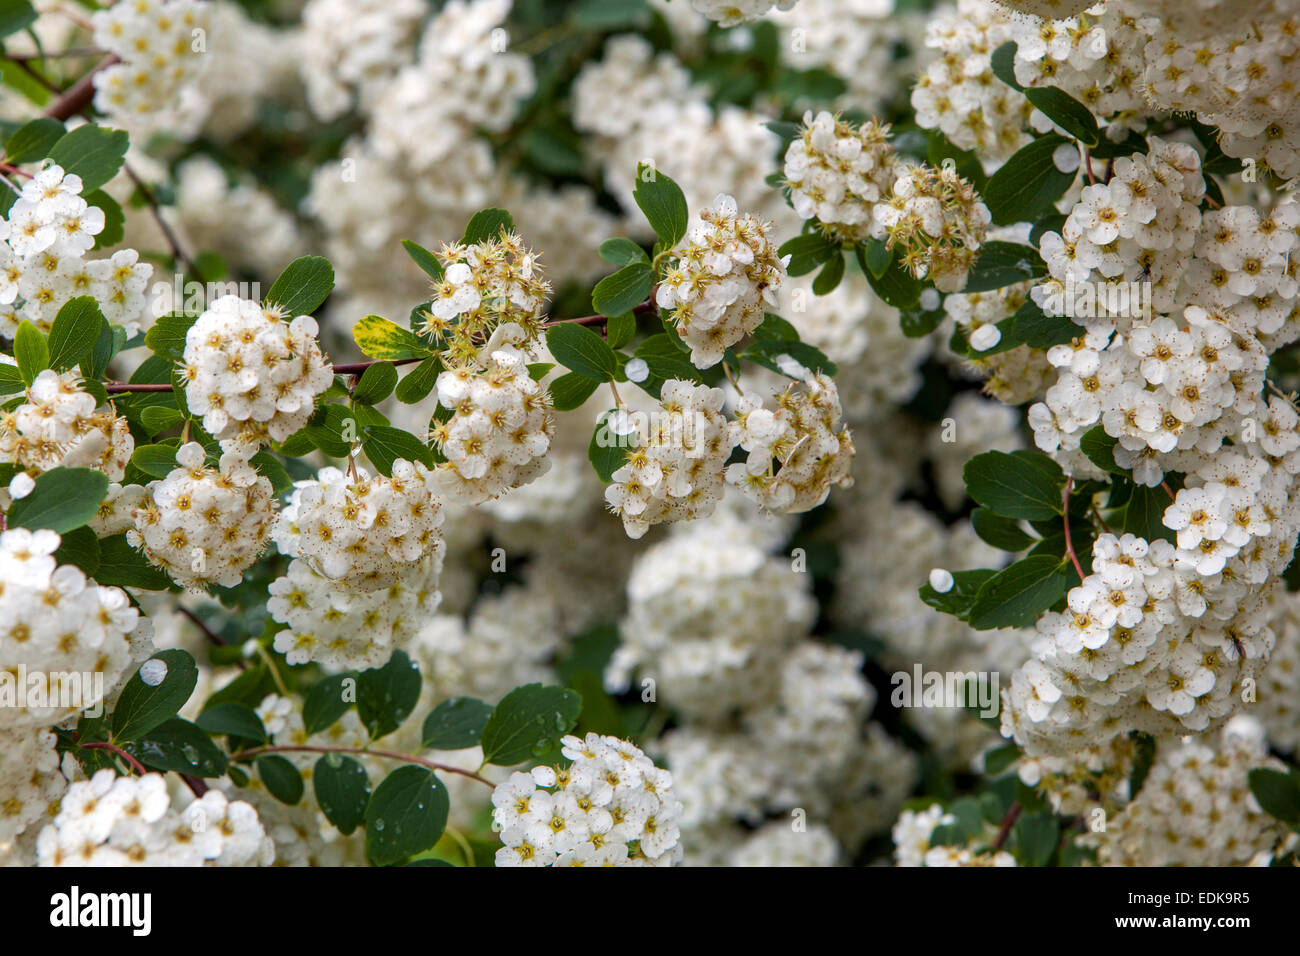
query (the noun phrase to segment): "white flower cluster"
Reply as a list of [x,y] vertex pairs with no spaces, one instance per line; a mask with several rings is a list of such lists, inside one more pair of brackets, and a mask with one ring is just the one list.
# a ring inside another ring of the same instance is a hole
[[888,235],[887,246],[902,248],[900,262],[918,278],[928,278],[940,292],[958,292],[966,285],[969,272],[986,235],[991,215],[969,182],[958,175],[954,166],[937,168],[917,164],[902,171],[896,180],[889,200],[875,209],[877,232]]
[[[912,86],[918,66],[915,54],[923,45],[926,18],[922,12],[891,0],[801,0],[796,8],[786,12],[773,12],[766,17],[781,30],[782,61],[801,69],[823,68],[839,77],[848,87],[834,105],[869,115],[882,113]],[[666,0],[665,7],[675,6],[675,0]]]
[[371,476],[359,467],[350,475],[333,466],[321,470],[315,479],[297,482],[286,507],[280,512],[271,533],[281,554],[306,561],[315,572],[349,590],[369,591],[392,586],[426,556],[437,555],[439,562],[444,548],[441,535],[441,505],[434,495],[433,474],[421,464],[399,459],[393,463],[391,477]]
[[343,115],[353,103],[353,92],[362,103],[370,104],[395,71],[394,65],[409,59],[415,33],[426,8],[419,0],[311,0],[302,9],[303,38],[299,68],[305,84],[308,103],[316,117],[329,121]]
[[833,380],[825,374],[804,372],[802,381],[791,385],[775,399],[775,411],[765,408],[760,397],[753,393],[742,394],[733,424],[733,441],[750,454],[745,462],[729,465],[726,474],[727,480],[770,511],[789,513],[805,512],[825,502],[832,486],[851,486],[850,469],[855,452],[850,431],[842,425],[838,390]]
[[515,323],[507,323],[496,329],[476,364],[442,371],[436,384],[439,406],[450,415],[436,414],[429,433],[445,459],[434,472],[439,492],[447,499],[479,504],[536,479],[549,469],[548,452],[555,429],[554,416],[549,404],[549,393],[532,378],[527,367],[527,354],[518,347],[527,341],[527,333]]
[[[11,529],[0,534],[0,670],[8,673],[10,687],[19,693],[14,706],[0,707],[0,730],[52,725],[103,703],[103,694],[112,690],[133,660],[130,637],[140,620],[125,591],[114,587],[99,587],[74,565],[57,565],[54,555],[61,542],[60,535],[48,530]],[[32,676],[45,675],[43,699],[18,682],[21,670]],[[81,685],[61,684],[56,675],[66,675]],[[89,679],[94,673],[102,674],[103,682]]]
[[750,215],[739,215],[736,202],[731,196],[719,195],[673,250],[675,260],[657,288],[656,302],[661,309],[672,310],[673,320],[683,342],[690,346],[692,363],[705,369],[722,360],[724,351],[760,325],[766,306],[775,305],[788,258],[780,258],[771,239],[771,223],[764,224]]
[[1261,727],[1252,718],[1238,716],[1224,728],[1218,740],[1211,743],[1191,739],[1162,745],[1138,795],[1095,836],[1102,865],[1157,866],[1214,866],[1246,863],[1257,853],[1271,848],[1280,836],[1274,820],[1260,809],[1248,784],[1248,772],[1257,768],[1283,769],[1281,762],[1269,757]]
[[714,519],[674,527],[674,535],[641,553],[628,580],[628,612],[621,629],[623,638],[606,673],[606,686],[612,690],[626,690],[636,670],[655,681],[661,698],[691,717],[714,718],[742,706],[753,708],[771,704],[779,685],[779,663],[811,625],[816,606],[807,592],[807,576],[793,573],[788,562],[774,557],[737,535],[736,522]]
[[317,342],[318,325],[310,316],[298,316],[286,325],[278,309],[227,294],[213,301],[188,330],[183,354],[186,401],[191,411],[202,416],[205,430],[224,443],[225,450],[237,450],[246,457],[270,441],[283,441],[306,424],[314,411],[314,398],[332,384],[333,374]]
[[446,244],[438,256],[445,270],[442,280],[435,282],[430,304],[424,316],[424,332],[450,347],[453,359],[470,360],[497,330],[509,326],[513,345],[535,344],[540,334],[545,301],[552,291],[545,279],[537,255],[527,248],[518,234],[507,232],[494,239],[468,245]]
[[229,452],[221,456],[218,468],[206,467],[203,445],[190,441],[176,452],[177,467],[163,479],[148,483],[147,493],[133,513],[134,528],[127,532],[129,542],[177,583],[191,590],[201,590],[214,583],[228,588],[236,585],[264,549],[275,515],[276,503],[269,479],[258,474],[243,456]]
[[839,846],[833,834],[825,825],[814,824],[798,831],[785,821],[774,821],[763,826],[731,854],[726,864],[735,867],[825,867],[834,866],[840,853]]
[[919,867],[925,865],[927,855],[931,848],[930,840],[935,827],[955,822],[955,818],[936,803],[923,810],[904,810],[892,828],[891,834],[894,845],[895,864],[900,867]]
[[659,53],[643,36],[623,33],[608,39],[602,62],[585,64],[573,86],[573,121],[578,131],[591,134],[588,150],[602,162],[605,186],[632,219],[630,226],[648,240],[651,234],[634,201],[634,186],[640,163],[653,159],[656,169],[672,177],[683,189],[689,210],[706,208],[720,193],[735,197],[738,206],[760,219],[777,223],[776,235],[793,235],[799,228],[798,219],[778,191],[767,185],[771,155],[781,146],[778,136],[764,125],[768,117],[733,105],[711,106],[705,85],[693,85],[689,71],[670,53]]
[[75,373],[47,369],[40,372],[26,391],[26,401],[0,416],[0,461],[9,462],[34,476],[59,466],[89,468],[101,471],[114,481],[120,481],[135,447],[127,421],[108,410],[97,412],[95,397],[79,388],[79,379]]
[[496,854],[496,866],[671,866],[682,859],[678,825],[683,807],[674,795],[672,774],[659,768],[635,745],[617,738],[590,733],[584,739],[569,735],[562,739],[562,755],[572,762],[567,766],[538,766],[529,773],[516,773],[492,792],[493,828],[500,833],[504,845]]
[[992,66],[992,52],[1012,38],[1011,16],[989,0],[959,0],[955,8],[936,14],[926,24],[925,46],[940,51],[940,57],[932,61],[918,77],[911,98],[918,125],[928,129],[939,129],[953,145],[992,159],[1008,157],[1029,140],[1022,129],[1032,109],[1023,95],[994,77]]
[[210,5],[196,0],[130,0],[93,13],[92,19],[94,45],[115,55],[119,60],[94,74],[95,108],[124,126],[145,132],[186,127],[186,114],[200,98],[195,84],[207,65],[207,35],[210,28]]
[[[1104,130],[1107,138],[1117,141],[1156,112],[1148,102],[1155,76],[1145,70],[1144,50],[1160,26],[1158,21],[1134,15],[1133,3],[1111,3],[1082,15],[1081,11],[1040,14],[1051,19],[1015,16],[1010,23],[1011,38],[1018,44],[1014,67],[1017,82],[1026,87],[1052,87],[1063,90],[1088,107],[1094,115],[1108,119]],[[1032,125],[1040,131],[1051,130],[1054,124],[1036,109],[1031,116]]]
[[182,809],[173,808],[164,776],[153,772],[140,777],[117,776],[113,769],[102,769],[88,780],[72,784],[62,799],[57,817],[40,832],[36,847],[39,866],[164,866],[168,867],[269,865],[274,860],[274,845],[264,831],[255,808],[243,801],[230,801],[222,791],[211,789]]
[[[1154,487],[1170,469],[1189,471],[1231,437],[1240,446],[1258,439],[1265,455],[1288,454],[1288,411],[1275,401],[1260,401],[1269,353],[1296,337],[1288,321],[1298,285],[1287,265],[1289,253],[1297,247],[1300,205],[1284,202],[1264,217],[1251,207],[1231,206],[1201,215],[1196,205],[1205,191],[1197,156],[1191,147],[1153,139],[1150,155],[1117,159],[1111,182],[1086,187],[1059,234],[1045,233],[1041,247],[1053,279],[1034,289],[1033,298],[1050,314],[1066,314],[1088,331],[1082,340],[1050,351],[1049,358],[1060,370],[1057,382],[1029,415],[1038,446],[1048,451],[1074,452],[1080,434],[1098,422],[1117,440],[1116,462],[1132,469],[1139,483]],[[1131,262],[1146,270],[1134,291]]]
[[5,865],[7,853],[11,852],[12,841],[48,812],[68,786],[60,770],[60,759],[56,747],[57,738],[52,730],[42,727],[29,727],[0,730],[0,866]]
[[[1230,206],[1201,215],[1195,204],[1205,189],[1194,149],[1153,139],[1150,155],[1116,160],[1111,183],[1086,186],[1060,234],[1045,234],[1042,247],[1053,278],[1033,295],[1052,314],[1067,313],[1087,330],[1084,336],[1048,352],[1059,378],[1029,415],[1036,442],[1076,475],[1095,473],[1078,450],[1079,436],[1097,425],[1118,441],[1113,454],[1141,486],[1159,486],[1170,471],[1187,475],[1161,516],[1171,541],[1103,534],[1094,545],[1092,572],[1068,596],[1068,611],[1040,618],[1035,656],[1013,678],[1002,726],[1034,755],[1077,752],[1135,727],[1160,735],[1206,730],[1236,710],[1244,683],[1255,681],[1273,648],[1280,575],[1291,560],[1300,518],[1293,486],[1300,467],[1300,416],[1285,398],[1264,396],[1269,353],[1296,337],[1289,320],[1298,286],[1285,263],[1296,242],[1297,207],[1283,203],[1265,217],[1249,207]],[[1070,289],[1103,286],[1135,261],[1149,264],[1152,309],[1135,309],[1096,291],[1100,310],[1071,308]]]
[[405,67],[375,92],[370,135],[379,154],[386,157],[404,156],[416,170],[426,171],[457,150],[462,138],[479,129],[500,133],[508,128],[520,103],[534,92],[535,82],[531,59],[509,51],[503,22],[511,10],[512,0],[450,0],[424,30],[416,63]]
[[[1217,15],[1195,25],[1164,20],[1177,5],[1159,4],[1164,30],[1157,28],[1145,49],[1150,96],[1164,109],[1195,111],[1200,120],[1221,130],[1220,146],[1227,155],[1261,162],[1285,180],[1300,175],[1300,120],[1294,72],[1290,65],[1300,48],[1300,23],[1294,3],[1258,4],[1248,13],[1235,3],[1214,4]],[[1198,13],[1199,4],[1188,4],[1183,13]],[[1276,11],[1258,9],[1276,5]]]
[[691,0],[692,7],[706,17],[717,22],[723,27],[729,27],[761,18],[775,8],[782,11],[791,10],[799,0]]
[[299,557],[291,561],[286,575],[277,578],[269,587],[268,613],[287,627],[275,633],[274,647],[292,666],[315,661],[331,671],[380,666],[392,657],[392,652],[407,643],[430,615],[435,612],[441,599],[437,586],[442,561],[440,548],[409,566],[391,585],[367,591],[341,587],[339,583],[315,571],[310,563]]
[[615,443],[637,436],[635,446],[628,451],[625,463],[615,471],[604,496],[612,511],[621,517],[629,538],[641,538],[651,525],[669,521],[686,521],[710,515],[724,494],[724,470],[734,444],[727,421],[721,410],[726,397],[722,390],[675,379],[663,383],[659,410],[651,414],[643,435],[637,420],[624,411],[613,412],[603,428],[606,439]]
[[803,219],[817,219],[826,234],[838,240],[863,241],[876,233],[875,206],[889,198],[901,164],[887,138],[890,127],[870,121],[856,127],[823,110],[814,117],[811,112],[806,113],[799,134],[791,141],[784,158],[784,180],[790,191],[793,208]]
[[132,249],[120,250],[107,259],[88,260],[84,258],[105,228],[105,213],[99,206],[87,205],[81,178],[52,163],[29,179],[0,224],[0,319],[0,334],[12,339],[20,322],[28,320],[47,333],[60,307],[74,296],[92,295],[109,322],[123,325],[130,336],[138,332],[146,304],[144,291],[153,269]]

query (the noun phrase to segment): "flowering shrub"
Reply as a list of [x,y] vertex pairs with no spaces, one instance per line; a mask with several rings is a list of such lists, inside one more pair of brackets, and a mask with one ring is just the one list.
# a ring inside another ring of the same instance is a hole
[[21,865],[1024,866],[1295,864],[1300,829],[1300,408],[1300,269],[1298,7],[1289,0],[956,0],[582,0],[562,5],[516,0],[117,1],[89,11],[16,0],[3,13],[0,257],[0,863]]

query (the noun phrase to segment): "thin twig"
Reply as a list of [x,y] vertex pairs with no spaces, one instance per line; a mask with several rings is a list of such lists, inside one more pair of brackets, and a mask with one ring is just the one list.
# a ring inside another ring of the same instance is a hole
[[45,109],[43,116],[65,121],[86,111],[92,104],[95,92],[94,75],[119,61],[116,55],[109,55],[63,93]]
[[285,752],[338,753],[386,758],[410,762],[431,769],[459,775],[473,779],[490,787],[496,787],[494,783],[475,772],[409,755],[391,751],[367,749],[336,745],[273,745],[239,751],[231,756],[238,758],[252,757],[264,754]]
[[993,845],[993,850],[1000,850],[1005,844],[1014,825],[1020,814],[1021,810],[1020,804],[1016,801],[1011,806],[1001,822],[999,833]]
[[132,168],[130,164],[124,163],[123,167],[144,199],[154,219],[159,226],[176,262],[184,266],[186,271],[196,279],[203,278],[195,262],[183,250],[172,228],[165,220],[153,191]]
[[1073,477],[1066,481],[1063,498],[1065,550],[1073,564],[1082,582],[1086,577],[1072,545],[1070,524],[1069,499],[1073,486]]
[[79,743],[80,749],[100,749],[110,751],[125,761],[142,776],[148,772],[138,760],[117,745],[107,742]]

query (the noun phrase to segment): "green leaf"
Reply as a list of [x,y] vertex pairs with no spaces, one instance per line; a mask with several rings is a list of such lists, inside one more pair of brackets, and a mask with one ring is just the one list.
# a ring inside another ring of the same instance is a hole
[[334,287],[334,270],[329,261],[321,256],[303,256],[291,262],[273,283],[264,300],[269,304],[279,304],[289,316],[310,315],[327,299]]
[[636,203],[655,232],[662,249],[671,249],[685,236],[689,222],[689,212],[683,192],[671,178],[647,164],[638,164],[637,179],[633,195]]
[[344,835],[349,835],[364,822],[368,803],[371,797],[371,789],[368,774],[362,765],[352,758],[336,754],[328,754],[320,758],[315,765],[312,780],[317,802],[327,819]]
[[175,443],[161,443],[138,446],[132,454],[131,464],[147,475],[154,478],[164,478],[177,467],[175,458],[178,448]]
[[398,650],[387,663],[380,667],[362,671],[357,676],[357,710],[372,739],[377,740],[396,729],[411,712],[418,701],[422,683],[419,668],[404,651]]
[[395,397],[404,404],[415,404],[427,397],[436,385],[436,381],[443,368],[440,358],[436,356],[431,356],[422,361],[406,374],[395,388]]
[[151,435],[179,426],[186,420],[179,410],[162,406],[148,406],[141,409],[139,414],[140,422]]
[[356,402],[372,405],[377,404],[391,395],[398,381],[398,373],[394,365],[389,362],[378,362],[365,369],[353,391],[353,397]]
[[391,477],[393,464],[399,459],[420,463],[431,469],[436,462],[431,448],[412,434],[396,427],[366,425],[362,431],[362,449],[378,471],[386,477]]
[[111,725],[113,738],[117,742],[140,739],[169,719],[174,718],[188,700],[197,683],[198,670],[192,655],[176,648],[156,652],[140,667],[154,670],[158,666],[150,662],[161,661],[166,669],[157,683],[147,684],[143,681],[139,670],[132,676],[123,689],[113,712]]
[[353,337],[360,350],[370,359],[392,361],[427,357],[432,355],[432,351],[425,342],[409,330],[377,315],[367,315],[355,324],[352,331]]
[[1121,530],[1152,541],[1163,538],[1172,542],[1176,537],[1175,533],[1163,524],[1163,514],[1173,500],[1161,486],[1151,488],[1134,483],[1122,517]]
[[1005,83],[1018,91],[1023,91],[1024,87],[1020,85],[1015,76],[1014,65],[1017,48],[1015,41],[1007,41],[998,47],[993,53],[991,63],[994,74]]
[[1248,779],[1251,791],[1261,808],[1271,816],[1290,826],[1300,826],[1300,778],[1295,771],[1284,772],[1270,768],[1255,768],[1249,772]]
[[572,690],[535,683],[516,688],[506,695],[494,709],[483,730],[482,741],[485,762],[506,766],[513,766],[542,753],[576,725],[582,708],[582,698]]
[[492,706],[478,699],[470,697],[454,697],[442,702],[427,716],[423,728],[422,748],[426,749],[445,750],[456,750],[476,746],[480,741],[487,722],[493,710]]
[[9,528],[49,529],[62,534],[83,526],[95,518],[108,490],[108,479],[103,473],[92,469],[59,467],[41,474],[35,481],[35,486],[29,495],[14,502],[8,513],[7,520]]
[[212,734],[223,734],[262,743],[269,739],[262,721],[255,711],[247,705],[236,702],[224,702],[203,711],[196,720],[197,726]]
[[1074,181],[1077,172],[1063,173],[1056,166],[1053,158],[1056,148],[1070,141],[1058,135],[1051,134],[1040,138],[1022,148],[991,176],[984,192],[983,199],[991,214],[994,225],[1005,225],[1036,220],[1045,214],[1054,211],[1053,205],[1065,192]]
[[1101,425],[1097,425],[1085,432],[1080,438],[1080,450],[1096,465],[1104,471],[1115,474],[1123,474],[1124,470],[1115,463],[1114,456],[1114,449],[1117,444],[1117,439],[1107,434]]
[[756,338],[762,338],[772,340],[799,341],[799,335],[797,330],[791,323],[780,316],[773,313],[765,313],[764,319],[753,333]]
[[428,849],[438,842],[445,829],[450,806],[446,788],[432,771],[415,765],[406,765],[395,770],[375,789],[365,812],[366,846],[369,859],[377,866],[391,865]]
[[909,273],[897,258],[892,261],[880,276],[874,275],[865,258],[865,247],[859,244],[855,249],[855,257],[874,292],[885,302],[901,310],[912,310],[918,307],[924,284]]
[[95,577],[98,571],[100,559],[99,539],[91,529],[83,526],[61,536],[60,546],[55,552],[54,557],[58,565],[71,564],[79,568],[89,577]]
[[795,377],[781,367],[781,360],[787,356],[811,371],[820,371],[832,376],[838,373],[838,367],[815,347],[803,342],[755,337],[749,346],[739,357],[789,377]]
[[611,349],[619,349],[631,342],[637,331],[637,323],[635,315],[631,312],[621,315],[609,316],[606,323],[606,340]]
[[647,362],[649,373],[646,381],[636,384],[657,399],[665,382],[673,379],[703,384],[703,378],[700,371],[689,360],[687,354],[677,347],[669,333],[660,333],[647,337],[636,349],[633,356]]
[[1031,814],[1023,814],[1016,820],[1012,831],[1017,857],[1021,865],[1039,867],[1046,866],[1053,856],[1059,840],[1060,830],[1059,823],[1049,811]]
[[985,508],[975,508],[971,515],[972,527],[980,538],[995,547],[1010,552],[1019,552],[1033,544],[1035,539],[1020,528],[1015,520],[997,514]]
[[893,260],[894,256],[894,251],[888,248],[884,241],[877,239],[870,239],[863,244],[862,263],[868,273],[878,279],[882,276]]
[[589,444],[588,455],[596,473],[605,484],[611,483],[613,473],[624,464],[629,451],[636,446],[637,438],[635,434],[620,436],[608,427],[608,418],[618,410],[612,409],[603,414],[598,421]]
[[293,763],[283,756],[273,754],[256,758],[256,766],[260,776],[268,791],[279,801],[288,805],[297,805],[304,795],[304,784],[301,773]]
[[1048,316],[1033,300],[1026,300],[1011,318],[1015,336],[1023,343],[1033,348],[1046,349],[1058,344],[1067,344],[1075,338],[1086,334],[1086,330],[1072,322],[1067,316]]
[[1025,98],[1059,127],[1088,147],[1098,146],[1100,139],[1100,132],[1095,117],[1085,105],[1061,89],[1049,87],[1037,87],[1024,89]]
[[996,573],[992,570],[984,569],[967,570],[951,572],[954,580],[954,586],[946,592],[938,592],[927,582],[919,588],[919,596],[924,603],[940,612],[949,614],[964,620],[968,617],[972,605],[981,586]]
[[[655,273],[649,263],[635,262],[604,278],[597,283],[593,291],[592,302],[596,311],[605,316],[617,316],[629,313],[648,298],[654,285]],[[551,328],[557,328],[577,323],[564,323]]]
[[129,138],[126,132],[89,123],[65,133],[49,150],[48,157],[68,174],[75,174],[82,179],[82,195],[92,192],[113,178],[122,167],[129,144]]
[[[8,137],[4,144],[5,162],[10,165],[19,165],[43,159],[54,145],[65,133],[65,128],[61,122],[53,118],[41,117],[29,121],[21,126]],[[3,6],[11,8],[15,5],[12,0],[7,0]],[[6,20],[3,10],[0,10],[0,25]]]
[[601,337],[584,326],[573,322],[563,322],[549,327],[546,334],[548,347],[557,362],[574,371],[598,382],[613,381],[618,365],[617,359],[613,351]]
[[839,284],[843,277],[845,269],[844,256],[840,254],[829,259],[814,280],[812,288],[815,295],[826,295],[833,291]]
[[303,709],[304,732],[310,736],[326,729],[338,721],[354,702],[357,674],[350,672],[325,677],[313,685],[305,695]]
[[115,245],[122,241],[125,235],[125,215],[120,204],[110,195],[100,188],[84,196],[89,205],[98,207],[103,211],[105,218],[104,228],[95,236],[94,249],[104,249]]
[[160,724],[142,738],[124,743],[123,748],[148,768],[162,772],[172,772],[206,778],[220,777],[227,771],[228,763],[226,756],[203,730],[191,722],[175,717]]
[[811,272],[831,259],[840,252],[840,246],[819,233],[809,232],[795,237],[782,244],[777,251],[780,257],[791,256],[787,266],[787,273],[792,276],[800,276]]
[[470,219],[460,243],[467,245],[495,241],[505,232],[513,231],[515,227],[512,216],[508,211],[498,208],[488,208],[475,213]]
[[19,370],[15,365],[0,365],[0,396],[14,394],[25,390],[26,385]]
[[1062,491],[1065,479],[1060,467],[1048,457],[1038,452],[1022,451],[1010,453],[991,451],[973,457],[964,466],[963,475],[969,494],[976,502],[1005,517],[1044,520],[1062,514]]
[[174,362],[182,362],[188,332],[197,320],[197,316],[174,312],[159,318],[147,332],[145,338],[145,345],[158,356]]
[[352,442],[343,437],[348,427],[347,422],[353,422],[352,430],[355,431],[359,422],[355,412],[337,404],[328,404],[319,408],[307,425],[302,430],[306,437],[327,455],[339,458],[346,457],[351,451]]
[[987,580],[981,587],[970,610],[969,621],[973,629],[982,630],[1003,627],[1027,627],[1066,594],[1072,580],[1073,570],[1068,563],[1048,555],[1031,555],[1015,563]]
[[631,239],[620,237],[616,237],[603,241],[598,249],[598,253],[603,260],[615,266],[622,267],[636,263],[650,264],[650,259],[642,247]]
[[549,384],[549,388],[554,408],[560,411],[569,411],[580,407],[595,391],[601,383],[578,372],[569,372],[557,378]]
[[45,336],[30,320],[24,320],[17,329],[14,340],[14,353],[19,373],[25,385],[30,386],[38,374],[49,367],[49,352]]
[[413,261],[435,282],[442,282],[444,270],[440,262],[434,254],[417,243],[411,240],[402,240],[401,244]]
[[155,591],[166,590],[172,585],[166,573],[150,564],[145,556],[128,543],[123,533],[100,539],[100,558],[98,570],[94,576],[98,583],[105,586],[132,587]]
[[1046,267],[1035,248],[1023,244],[1000,241],[988,241],[981,246],[976,260],[970,272],[964,293],[988,291],[1040,277],[1046,274]]

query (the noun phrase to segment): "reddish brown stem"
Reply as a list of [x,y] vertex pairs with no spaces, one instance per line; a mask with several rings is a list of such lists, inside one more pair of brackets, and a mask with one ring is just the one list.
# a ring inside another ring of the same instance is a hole
[[109,55],[51,103],[44,112],[43,116],[63,121],[86,111],[93,101],[95,91],[94,75],[119,61],[115,55]]
[[497,786],[475,772],[405,754],[389,751],[329,745],[316,746],[310,745],[274,745],[255,748],[241,751],[232,756],[239,758],[251,757],[263,754],[284,752],[339,753],[362,756],[366,755],[409,762],[431,769],[459,775],[472,779],[491,787]]
[[100,749],[110,751],[128,763],[138,774],[143,775],[148,772],[138,760],[118,746],[108,742],[92,742],[79,744],[82,749]]
[[1085,579],[1085,575],[1072,545],[1069,509],[1069,499],[1073,485],[1073,478],[1069,478],[1065,486],[1063,500],[1065,549],[1077,572],[1081,582]]
[[993,850],[1000,850],[1005,844],[1014,825],[1022,810],[1018,801],[1013,803],[1004,817],[1001,823],[999,833],[993,845]]

